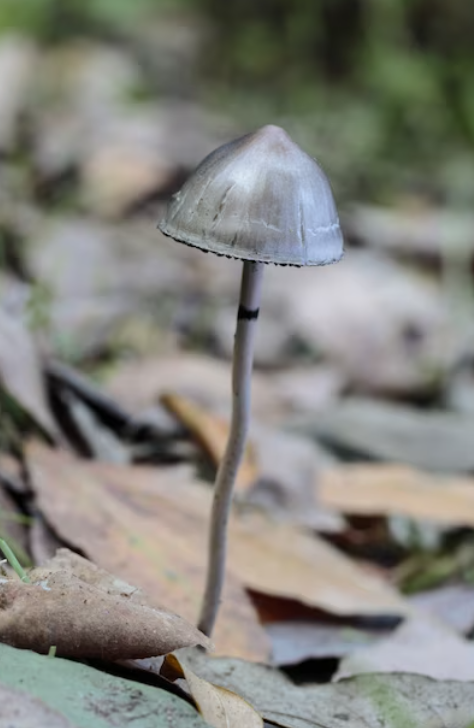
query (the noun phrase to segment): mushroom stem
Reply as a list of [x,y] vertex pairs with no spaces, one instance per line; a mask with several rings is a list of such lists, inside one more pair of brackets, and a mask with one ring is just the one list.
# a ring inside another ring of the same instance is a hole
[[244,450],[250,416],[251,384],[255,331],[259,311],[264,264],[244,260],[234,348],[232,378],[233,401],[231,427],[225,453],[219,467],[216,478],[211,518],[206,587],[198,625],[199,629],[209,637],[212,633],[219,608],[224,580],[227,546],[227,533],[232,497],[233,486]]

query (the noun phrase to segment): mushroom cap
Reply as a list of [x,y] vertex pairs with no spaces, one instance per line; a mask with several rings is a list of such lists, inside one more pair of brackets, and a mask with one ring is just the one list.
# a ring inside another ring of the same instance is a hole
[[343,241],[334,200],[328,180],[316,161],[295,144],[283,129],[272,125],[268,125],[220,147],[205,158],[179,191],[171,199],[164,220],[158,225],[162,232],[176,240],[217,254],[252,261],[296,266],[329,264],[337,261],[343,256]]

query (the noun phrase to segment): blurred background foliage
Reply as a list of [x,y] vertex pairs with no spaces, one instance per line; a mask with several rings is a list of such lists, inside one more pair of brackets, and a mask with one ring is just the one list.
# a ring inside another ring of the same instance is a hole
[[186,90],[227,111],[249,128],[269,120],[279,121],[330,168],[340,195],[386,202],[398,196],[464,206],[474,202],[474,4],[465,0],[261,0],[59,0],[2,0],[0,7],[0,30],[20,29],[33,34],[46,43],[59,42],[78,36],[93,35],[122,41],[129,36],[136,38],[171,12],[194,20],[201,33],[195,74]]

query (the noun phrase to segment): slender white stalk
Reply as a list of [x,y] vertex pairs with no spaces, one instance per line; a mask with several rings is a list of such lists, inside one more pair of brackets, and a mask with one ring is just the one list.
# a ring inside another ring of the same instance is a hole
[[200,630],[210,637],[213,630],[219,608],[224,581],[227,547],[227,531],[234,483],[244,450],[250,416],[251,380],[255,332],[261,295],[261,286],[264,264],[244,261],[234,348],[232,378],[233,401],[231,427],[225,453],[218,470],[215,483],[211,518],[206,587],[198,625]]

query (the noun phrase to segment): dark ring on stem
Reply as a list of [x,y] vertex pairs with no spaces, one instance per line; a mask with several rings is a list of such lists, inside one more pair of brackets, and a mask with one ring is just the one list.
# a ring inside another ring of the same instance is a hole
[[259,313],[259,309],[249,309],[242,305],[239,305],[237,320],[254,320],[258,318]]

